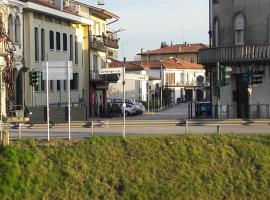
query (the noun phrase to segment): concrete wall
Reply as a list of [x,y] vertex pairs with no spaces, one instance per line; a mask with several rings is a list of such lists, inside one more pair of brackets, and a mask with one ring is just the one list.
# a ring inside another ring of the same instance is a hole
[[218,0],[219,3],[213,4],[213,20],[217,18],[219,21],[219,46],[234,46],[234,17],[239,13],[243,14],[245,19],[245,34],[244,36],[245,44],[268,44],[270,39],[270,23],[269,19],[270,13],[269,9],[270,5],[270,0]]

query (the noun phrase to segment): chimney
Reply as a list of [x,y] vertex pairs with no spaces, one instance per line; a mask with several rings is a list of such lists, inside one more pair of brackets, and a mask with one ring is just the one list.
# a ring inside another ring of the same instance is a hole
[[171,41],[171,46],[173,46],[173,41]]
[[143,48],[141,48],[141,53],[143,53]]
[[187,46],[187,42],[185,42],[185,46]]
[[56,8],[60,10],[63,10],[63,0],[54,0],[55,9]]
[[179,45],[179,49],[178,49],[180,53],[181,51],[181,45]]

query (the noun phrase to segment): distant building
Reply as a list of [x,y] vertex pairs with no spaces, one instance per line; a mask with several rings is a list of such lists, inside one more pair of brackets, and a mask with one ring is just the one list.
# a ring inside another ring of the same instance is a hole
[[153,50],[151,50],[144,52],[142,49],[142,52],[137,54],[137,55],[141,56],[141,60],[144,61],[157,61],[167,59],[171,57],[177,58],[193,63],[197,63],[199,49],[206,48],[209,46],[201,43],[195,44],[190,44],[186,43],[184,44],[177,44]]
[[214,114],[219,117],[242,118],[269,118],[270,90],[270,68],[269,64],[270,58],[270,48],[269,44],[270,40],[270,29],[269,0],[254,1],[248,0],[239,0],[235,1],[221,0],[213,0],[211,6],[210,24],[211,48],[205,49],[201,49],[199,53],[199,62],[207,67],[205,69],[211,73],[211,98],[212,104],[219,106],[219,111]]
[[[205,71],[202,65],[181,60],[182,59],[170,58],[165,60],[148,62],[142,61],[130,61],[125,63],[118,61],[113,61],[108,67],[126,67],[127,73],[149,74],[149,81],[134,81],[130,80],[126,82],[127,91],[126,96],[132,100],[142,101],[146,101],[148,97],[152,99],[153,94],[160,95],[160,89],[169,88],[171,91],[171,102],[176,104],[177,99],[181,98],[187,101],[195,100],[200,101],[206,99],[205,82]],[[108,97],[113,98],[122,98],[122,88],[121,84],[111,83],[109,86]],[[147,95],[151,92],[150,96]]]

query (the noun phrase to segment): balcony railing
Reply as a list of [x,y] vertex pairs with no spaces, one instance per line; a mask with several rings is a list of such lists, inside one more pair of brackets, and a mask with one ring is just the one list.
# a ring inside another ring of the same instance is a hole
[[90,48],[93,48],[99,50],[105,50],[105,45],[102,37],[100,36],[96,36],[92,35],[90,38]]
[[195,87],[197,86],[197,82],[194,80],[192,81],[181,81],[174,83],[165,82],[165,86],[170,87]]
[[118,41],[117,39],[114,39],[110,37],[105,36],[105,35],[100,36],[96,36],[92,35],[90,38],[90,48],[94,48],[100,50],[105,50],[106,47],[108,47],[112,48],[117,49],[119,48]]
[[100,75],[98,70],[90,70],[90,80],[93,81],[105,81],[103,76]]
[[105,37],[104,40],[105,46],[108,47],[116,49],[119,49],[118,41],[119,40],[108,37]]
[[199,50],[199,61],[197,61],[201,64],[214,64],[218,62],[222,63],[241,62],[263,61],[270,61],[270,45],[244,45],[244,46],[222,47],[211,48],[203,49]]

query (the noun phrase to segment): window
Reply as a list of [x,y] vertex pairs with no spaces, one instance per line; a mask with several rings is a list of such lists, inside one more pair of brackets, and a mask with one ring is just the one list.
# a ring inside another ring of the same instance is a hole
[[21,33],[20,35],[21,31],[21,25],[19,16],[17,14],[15,21],[15,43],[20,44],[21,42]]
[[106,34],[105,25],[106,24],[102,24],[102,34]]
[[73,37],[74,36],[70,35],[70,61],[73,61]]
[[50,80],[50,91],[54,91],[54,81],[52,80]]
[[244,16],[242,14],[238,14],[235,18],[235,45],[243,45],[244,43],[244,31],[245,27],[244,22]]
[[45,30],[43,29],[41,29],[41,60],[44,61],[45,61]]
[[166,85],[170,86],[174,86],[175,84],[175,73],[166,73]]
[[53,50],[54,48],[54,32],[52,31],[50,31],[50,49]]
[[57,80],[57,91],[60,91],[61,89],[61,80]]
[[40,85],[40,89],[41,91],[45,91],[45,87],[46,83],[45,85],[45,80],[43,80],[43,76],[42,72],[40,72],[41,76],[40,81],[41,82]]
[[63,89],[65,92],[67,89],[67,80],[64,80]]
[[73,76],[73,80],[70,80],[70,89],[73,90],[78,90],[79,88],[79,82],[77,81],[79,81],[78,77],[79,79],[78,74],[79,73],[74,73]]
[[96,33],[96,35],[100,35],[100,23],[98,22],[97,21],[95,29]]
[[106,65],[105,58],[103,59],[101,59],[101,68],[106,68]]
[[38,29],[39,28],[35,27],[35,61],[39,61],[39,36]]
[[214,21],[214,28],[213,43],[216,48],[217,47],[219,46],[219,20],[216,18]]
[[56,50],[61,50],[61,44],[60,37],[60,33],[58,32],[56,32]]
[[79,37],[75,36],[75,64],[78,64],[78,38]]
[[93,70],[98,70],[98,56],[97,55],[93,55]]
[[63,51],[67,51],[67,34],[65,33],[63,33]]
[[14,38],[13,37],[14,32],[13,25],[14,24],[12,15],[9,15],[8,20],[8,33],[9,37],[11,40],[12,42]]

